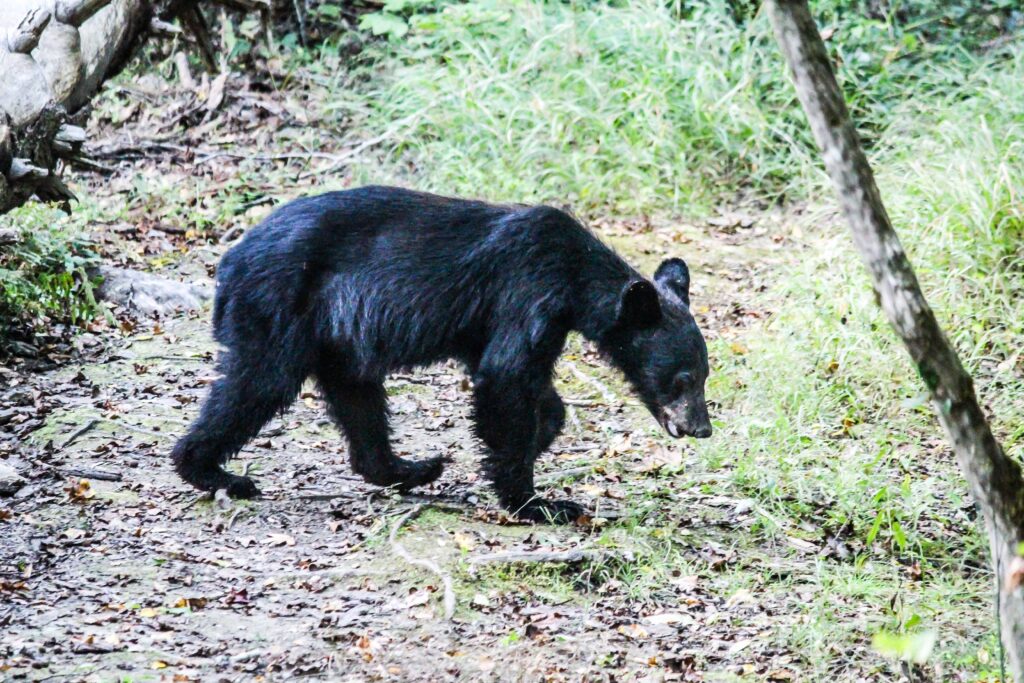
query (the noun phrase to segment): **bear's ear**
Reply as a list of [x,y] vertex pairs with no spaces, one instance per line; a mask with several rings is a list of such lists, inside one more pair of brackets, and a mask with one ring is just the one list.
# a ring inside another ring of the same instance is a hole
[[670,292],[684,304],[688,307],[690,303],[689,294],[690,277],[688,267],[683,260],[676,258],[671,258],[662,262],[658,268],[654,277],[655,282]]
[[641,329],[649,327],[655,324],[660,320],[662,312],[657,291],[653,284],[645,280],[636,280],[626,284],[621,293],[617,309],[616,325],[626,329]]

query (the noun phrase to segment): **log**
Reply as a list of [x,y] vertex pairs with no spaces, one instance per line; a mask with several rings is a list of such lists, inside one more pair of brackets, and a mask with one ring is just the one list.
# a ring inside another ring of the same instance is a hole
[[985,520],[993,561],[999,606],[1001,639],[1015,682],[1024,683],[1024,589],[1015,573],[1020,566],[1019,546],[1024,539],[1024,479],[1019,463],[1007,456],[995,438],[977,399],[971,379],[940,327],[921,290],[914,271],[889,218],[836,79],[824,45],[805,0],[768,0],[767,7],[776,37],[792,73],[798,97],[805,110],[856,245],[869,272],[884,313],[909,352],[929,392],[934,409],[950,441],[959,464]]
[[[173,34],[182,30],[172,22],[180,19],[201,50],[201,56],[211,71],[217,66],[210,30],[196,0],[0,0],[0,215],[32,198],[61,202],[67,211],[73,196],[59,178],[62,162],[79,156],[85,136],[81,128],[68,128],[69,118],[90,101],[103,82],[121,70],[144,40],[154,33]],[[267,14],[270,0],[206,0]],[[19,176],[11,176],[12,159],[22,159]]]

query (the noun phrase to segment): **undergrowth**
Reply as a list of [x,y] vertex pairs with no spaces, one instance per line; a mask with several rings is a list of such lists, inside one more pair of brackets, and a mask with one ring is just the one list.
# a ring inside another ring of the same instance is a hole
[[31,345],[37,333],[59,333],[61,327],[79,325],[91,319],[97,310],[92,292],[93,284],[86,270],[97,262],[95,248],[76,221],[69,220],[56,209],[32,203],[0,218],[0,229],[10,232],[13,238],[10,243],[0,246],[0,354],[13,345],[15,351],[31,353]]
[[[345,82],[331,104],[340,120],[366,138],[380,139],[383,158],[363,165],[356,173],[359,180],[413,178],[420,188],[501,199],[569,203],[578,211],[640,213],[666,209],[697,213],[739,190],[774,199],[804,194],[807,181],[818,176],[817,156],[763,12],[738,22],[732,4],[717,0],[681,8],[651,0],[632,3],[552,3],[515,0],[479,0],[466,3],[416,3],[408,34],[367,51],[363,85],[354,88],[328,48],[323,51],[323,65]],[[949,92],[982,63],[963,47],[974,44],[942,28],[950,8],[939,2],[908,3],[872,18],[855,3],[833,0],[814,3],[849,102],[869,146],[875,147],[901,101]]]

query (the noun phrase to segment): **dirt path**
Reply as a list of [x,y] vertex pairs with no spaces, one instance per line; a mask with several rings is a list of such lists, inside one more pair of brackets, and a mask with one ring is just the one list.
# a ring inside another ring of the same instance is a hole
[[[344,680],[703,680],[748,671],[785,680],[799,670],[800,657],[779,647],[772,635],[794,618],[741,592],[723,596],[716,586],[715,571],[735,559],[733,537],[753,522],[749,502],[715,494],[715,474],[704,471],[685,442],[667,441],[617,377],[591,350],[574,338],[558,371],[558,388],[574,405],[568,427],[538,469],[549,494],[575,498],[595,508],[595,520],[588,526],[561,528],[510,524],[477,478],[478,446],[469,433],[467,380],[456,367],[434,367],[389,381],[397,451],[417,458],[444,452],[455,460],[438,483],[405,499],[362,483],[347,468],[346,449],[311,387],[283,419],[275,420],[232,464],[255,475],[266,496],[255,503],[201,500],[172,473],[166,453],[198,409],[214,369],[207,313],[165,321],[127,338],[99,337],[99,351],[50,373],[21,378],[36,403],[49,405],[43,424],[22,438],[12,461],[31,481],[13,498],[0,502],[0,579],[2,583],[0,679],[237,680],[305,675]],[[759,283],[777,257],[776,223],[764,217],[754,225],[695,226],[672,223],[601,225],[604,235],[649,271],[667,249],[690,258],[695,274],[694,300],[709,336],[728,335],[765,312],[744,309],[745,292]],[[594,551],[583,561],[547,565],[506,563],[473,567],[475,558],[511,551],[571,551]],[[420,504],[422,511],[393,534],[411,556],[432,560],[454,584],[455,619],[443,619],[443,579],[402,559],[389,537],[400,517]],[[217,257],[216,250],[189,256],[175,267],[193,274]],[[664,530],[657,545],[637,528]]]

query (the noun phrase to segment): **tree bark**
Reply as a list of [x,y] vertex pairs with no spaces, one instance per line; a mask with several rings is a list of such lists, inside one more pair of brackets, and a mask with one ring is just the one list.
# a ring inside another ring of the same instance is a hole
[[806,112],[857,247],[873,279],[874,287],[886,316],[906,346],[929,391],[935,409],[986,522],[1000,600],[1001,637],[1015,682],[1024,683],[1024,592],[1011,569],[1020,566],[1019,545],[1024,539],[1024,481],[1019,464],[1006,455],[995,439],[975,394],[972,380],[945,337],[918,284],[915,273],[892,226],[833,72],[822,40],[805,0],[767,0],[766,4],[777,40],[794,77],[797,94]]

